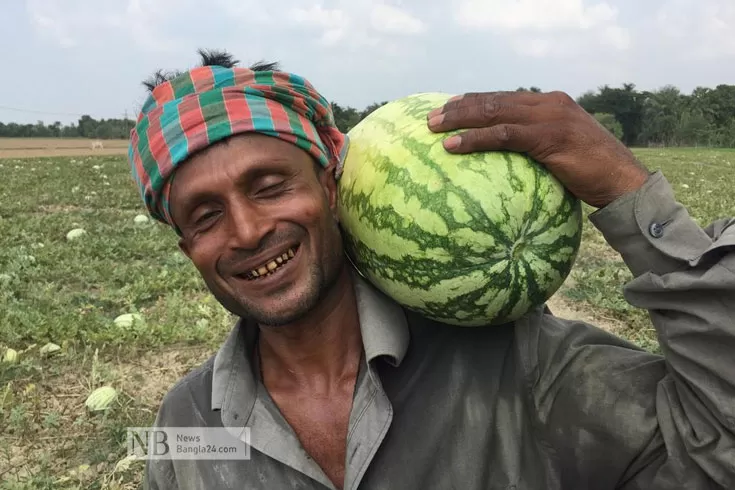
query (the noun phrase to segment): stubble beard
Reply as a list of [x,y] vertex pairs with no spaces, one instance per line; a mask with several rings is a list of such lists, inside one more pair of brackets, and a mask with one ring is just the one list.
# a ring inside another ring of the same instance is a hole
[[[303,290],[296,298],[283,299],[289,304],[281,304],[277,311],[267,310],[262,306],[243,297],[234,297],[222,292],[218,287],[209,287],[216,299],[229,311],[237,316],[263,326],[278,327],[290,324],[303,318],[317,306],[332,290],[338,281],[345,264],[341,249],[330,251],[321,264],[317,263],[312,266],[307,274],[302,278]],[[284,294],[291,296],[286,290]]]

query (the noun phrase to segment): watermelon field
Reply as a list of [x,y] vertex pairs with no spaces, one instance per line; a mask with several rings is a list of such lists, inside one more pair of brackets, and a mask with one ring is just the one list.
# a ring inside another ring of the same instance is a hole
[[[3,178],[0,205],[0,373],[0,489],[110,489],[139,488],[143,463],[125,459],[125,427],[150,425],[161,397],[180,376],[213,354],[235,320],[210,296],[195,270],[179,250],[174,232],[156,223],[136,218],[143,210],[123,155],[8,158],[0,160],[0,174]],[[630,277],[622,262],[586,221],[581,251],[570,277],[550,303],[553,313],[590,321],[628,338],[644,348],[655,351],[658,343],[645,313],[626,305],[620,289]],[[634,151],[650,169],[662,169],[674,187],[677,195],[701,225],[735,213],[734,177],[735,150],[650,148]],[[94,389],[104,386],[114,387],[116,395],[107,411],[91,412],[84,403]],[[127,314],[137,315],[135,321],[121,322],[114,319]]]

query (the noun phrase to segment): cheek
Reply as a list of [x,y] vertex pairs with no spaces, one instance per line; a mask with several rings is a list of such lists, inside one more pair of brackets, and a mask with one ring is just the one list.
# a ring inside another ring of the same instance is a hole
[[217,255],[215,248],[205,243],[198,243],[193,245],[190,251],[190,259],[199,272],[204,276],[211,276],[215,274],[215,267]]
[[333,217],[327,201],[322,193],[319,190],[303,195],[293,201],[290,206],[292,213],[297,213],[303,223],[313,225],[319,224],[326,219],[333,219]]
[[324,220],[325,216],[325,211],[329,214],[327,209],[325,210],[324,206],[322,202],[315,200],[303,204],[305,204],[301,212],[303,216],[305,221],[309,223],[316,224]]

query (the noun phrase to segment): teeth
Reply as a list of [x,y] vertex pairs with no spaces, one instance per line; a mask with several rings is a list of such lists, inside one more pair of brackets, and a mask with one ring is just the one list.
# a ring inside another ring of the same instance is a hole
[[256,270],[251,270],[250,275],[252,279],[267,275],[271,275],[278,267],[286,262],[291,258],[295,257],[295,253],[293,249],[289,249],[289,250],[273,260],[263,266],[260,267]]

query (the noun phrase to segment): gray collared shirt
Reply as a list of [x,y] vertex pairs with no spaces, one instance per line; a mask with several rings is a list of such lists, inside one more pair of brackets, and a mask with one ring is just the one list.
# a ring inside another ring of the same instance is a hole
[[[432,322],[398,306],[356,275],[354,282],[365,354],[358,378],[349,424],[344,490],[399,489],[621,489],[630,490],[735,488],[735,219],[720,220],[703,231],[675,199],[668,183],[658,171],[637,191],[592,214],[590,219],[625,261],[635,278],[625,288],[625,299],[634,306],[649,310],[665,357],[645,352],[615,336],[585,323],[558,318],[538,307],[514,323],[496,327],[463,329]],[[251,454],[250,460],[156,460],[147,464],[146,483],[150,489],[330,489],[334,487],[316,463],[307,454],[263,386],[252,355],[258,329],[240,321],[216,355],[175,385],[163,400],[156,423],[158,427],[225,427],[239,439],[249,427]]]

